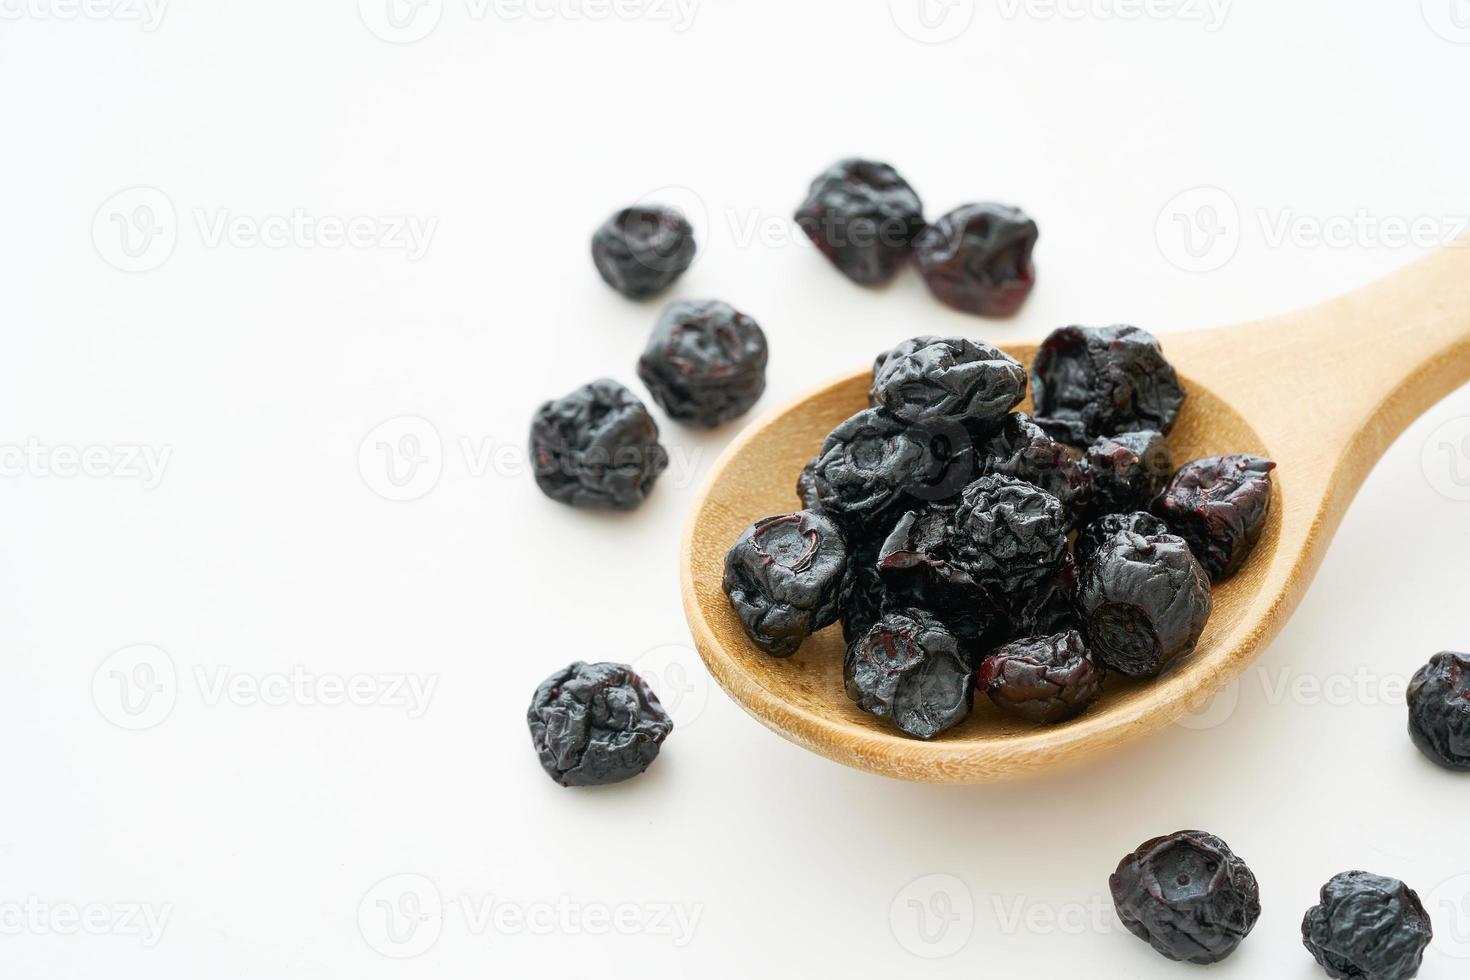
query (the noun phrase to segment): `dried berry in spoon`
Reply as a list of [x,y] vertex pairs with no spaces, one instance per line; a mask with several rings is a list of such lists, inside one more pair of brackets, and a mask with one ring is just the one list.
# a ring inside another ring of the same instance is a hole
[[1177,534],[1185,539],[1215,581],[1223,580],[1236,572],[1260,538],[1270,506],[1272,461],[1254,455],[1238,454],[1200,459],[1186,464],[1171,478],[1151,508]]
[[1098,328],[1070,326],[1057,329],[1042,343],[1031,369],[1036,421],[1056,438],[1082,449],[1099,437],[1147,429],[1169,434],[1186,395],[1175,373],[1152,335],[1134,326],[1118,325]]
[[907,340],[879,356],[875,363],[870,401],[906,421],[917,422],[944,420],[963,422],[975,429],[994,428],[1025,395],[1027,381],[1025,371],[1017,361],[990,345],[961,338],[924,337]]
[[774,657],[791,656],[810,634],[836,621],[840,613],[848,553],[841,531],[827,516],[810,510],[763,519],[748,528],[726,554],[723,587],[752,642]]
[[983,662],[977,676],[977,688],[986,693],[996,707],[1037,724],[1054,724],[1077,716],[1101,696],[1105,671],[1090,655],[1080,634],[1074,630],[1050,635],[1032,636],[1016,640],[999,647]]
[[862,710],[889,719],[905,733],[921,739],[932,739],[965,719],[971,709],[973,698],[972,671],[960,653],[956,639],[939,621],[928,614],[915,610],[889,613],[851,644],[843,661],[846,693]]

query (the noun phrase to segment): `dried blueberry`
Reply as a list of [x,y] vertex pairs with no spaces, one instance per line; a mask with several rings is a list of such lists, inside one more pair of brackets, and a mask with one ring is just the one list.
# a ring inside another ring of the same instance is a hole
[[1168,435],[1186,395],[1153,335],[1132,326],[1120,325],[1098,328],[1071,326],[1057,329],[1042,343],[1032,366],[1032,382],[1036,421],[1055,437],[1079,448],[1100,437],[1149,428]]
[[878,545],[873,538],[855,536],[849,547],[848,567],[842,595],[842,628],[844,641],[849,644],[868,631],[892,606],[889,593],[879,574],[877,565]]
[[1074,525],[1088,509],[1092,493],[1092,484],[1088,471],[1068,453],[1067,448],[1054,439],[1023,412],[1006,415],[1002,424],[978,449],[977,466],[982,474],[999,474],[1033,484],[1053,495],[1062,505],[1070,527]]
[[765,335],[755,320],[722,301],[679,301],[669,305],[658,320],[638,365],[638,373],[657,403],[675,420],[711,428],[745,413],[763,394],[768,353]]
[[1302,924],[1303,943],[1330,977],[1342,980],[1406,980],[1417,975],[1424,951],[1432,939],[1432,924],[1416,893],[1399,880],[1356,870],[1337,875],[1321,888],[1321,903],[1307,911]]
[[1060,571],[1067,554],[1067,526],[1063,508],[1054,496],[1031,484],[1008,477],[995,475],[983,477],[966,487],[948,530],[953,562],[983,587],[1001,594],[1023,593],[1033,589]]
[[761,519],[745,531],[727,553],[722,585],[752,642],[774,657],[791,656],[811,633],[835,622],[840,615],[848,552],[841,532],[831,520],[817,512],[805,511]]
[[1252,930],[1261,912],[1257,879],[1244,862],[1218,837],[1199,831],[1182,831],[1148,841],[1121,861],[1109,883],[1117,914],[1129,931],[1169,959],[1199,964],[1215,963],[1229,956]]
[[1160,519],[1144,511],[1137,511],[1129,513],[1107,514],[1088,523],[1078,532],[1074,548],[1076,558],[1079,563],[1085,563],[1105,540],[1120,531],[1126,531],[1147,537],[1171,532],[1167,525]]
[[867,286],[886,282],[897,272],[911,252],[913,240],[924,226],[921,200],[891,165],[862,159],[845,159],[835,164],[812,181],[807,197],[795,214],[796,223],[833,265],[851,280]]
[[972,672],[959,651],[956,639],[936,618],[915,609],[887,614],[849,647],[843,663],[846,693],[862,710],[891,719],[904,733],[923,739],[932,739],[965,719],[971,709],[973,698]]
[[1080,567],[1077,602],[1089,648],[1102,664],[1129,677],[1154,677],[1177,658],[1193,650],[1211,611],[1212,601],[1209,578],[1182,538],[1169,534],[1141,535],[1123,531],[1106,538]]
[[578,661],[552,675],[537,688],[527,714],[528,726],[542,765],[551,778],[563,786],[601,785],[621,781],[643,772],[653,761],[674,725],[650,688],[629,666],[612,663],[586,663]]
[[1013,641],[994,650],[981,666],[977,676],[977,686],[1002,710],[1038,724],[1055,724],[1075,717],[1101,696],[1104,671],[1089,654],[1079,633],[1074,630],[1050,635],[1033,636]]
[[803,468],[798,476],[795,487],[797,496],[801,502],[803,509],[813,510],[820,509],[820,502],[816,494],[815,479],[815,472],[817,459],[813,458]]
[[961,338],[940,338],[924,336],[905,341],[876,359],[870,400],[900,418],[914,422],[941,420],[963,421],[973,426],[992,426],[1023,399],[1026,389],[1026,372],[1017,361],[993,346]]
[[1086,451],[1084,463],[1092,485],[1091,514],[1106,514],[1139,511],[1147,509],[1168,478],[1173,468],[1167,444],[1162,434],[1151,429],[1100,437]]
[[682,213],[672,208],[654,205],[636,205],[616,212],[595,232],[592,241],[592,259],[603,280],[626,297],[637,299],[649,297],[667,288],[687,269],[694,259],[696,247],[691,226]]
[[1071,556],[1067,556],[1059,570],[1033,590],[1006,596],[1004,603],[1008,626],[1008,638],[1015,639],[1060,633],[1082,627],[1076,609],[1076,564]]
[[1270,503],[1272,461],[1254,455],[1238,454],[1200,459],[1186,464],[1171,478],[1151,508],[1177,534],[1186,539],[1215,582],[1235,574],[1261,536]]
[[533,418],[529,445],[537,484],[548,497],[573,506],[603,508],[632,509],[645,498],[668,463],[668,454],[658,441],[658,427],[641,401],[622,384],[602,378],[541,406]]
[[1470,655],[1443,651],[1436,655],[1415,674],[1408,689],[1409,729],[1413,741],[1427,757],[1443,767],[1454,770],[1470,770]]
[[908,424],[880,409],[867,409],[849,418],[832,431],[824,442],[813,468],[812,482],[821,508],[837,515],[848,524],[870,525],[877,521],[896,519],[895,509],[906,500],[942,500],[955,495],[973,477],[974,453],[966,430],[957,423],[944,422]]
[[940,503],[904,514],[882,544],[877,561],[878,572],[896,607],[920,609],[940,620],[956,637],[968,661],[977,662],[980,654],[996,642],[1007,624],[1003,612],[986,591],[950,560],[947,539],[949,522],[957,505]]
[[931,292],[942,302],[959,311],[990,316],[1008,316],[1017,310],[1029,294],[1036,278],[1031,256],[1039,234],[1036,223],[1018,208],[989,203],[968,204],[947,213],[925,229],[915,240],[914,249],[918,268]]

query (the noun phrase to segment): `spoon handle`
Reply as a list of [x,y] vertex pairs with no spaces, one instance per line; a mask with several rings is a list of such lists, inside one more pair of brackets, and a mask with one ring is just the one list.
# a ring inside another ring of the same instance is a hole
[[1274,455],[1314,464],[1302,476],[1320,479],[1324,496],[1338,498],[1343,509],[1383,451],[1420,414],[1470,378],[1470,237],[1465,237],[1362,289],[1309,309],[1249,324],[1166,338],[1166,351],[1179,351],[1179,362],[1249,419]]

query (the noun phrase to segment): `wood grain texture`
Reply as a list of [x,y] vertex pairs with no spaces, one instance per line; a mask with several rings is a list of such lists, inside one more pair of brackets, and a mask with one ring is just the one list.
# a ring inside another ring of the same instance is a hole
[[[981,696],[971,719],[930,743],[911,739],[855,707],[843,693],[841,627],[824,629],[790,659],[772,659],[749,643],[721,588],[724,554],[747,525],[761,517],[799,508],[793,485],[799,472],[835,424],[866,406],[867,369],[822,386],[752,424],[723,454],[693,506],[680,551],[683,600],[696,646],[716,681],[755,718],[796,743],[847,765],[898,778],[935,782],[980,782],[1020,776],[1076,762],[1160,729],[1202,704],[1241,673],[1281,628],[1304,594],[1351,500],[1382,451],[1415,417],[1470,377],[1470,245],[1468,238],[1358,292],[1305,311],[1235,327],[1165,337],[1165,350],[1188,387],[1188,398],[1169,443],[1176,462],[1228,452],[1255,452],[1277,460],[1272,506],[1261,542],[1240,572],[1215,588],[1215,609],[1195,653],[1162,678],[1138,683],[1110,677],[1104,698],[1078,720],[1040,729],[1001,714]],[[1003,348],[1029,366],[1036,345],[1014,344]]]

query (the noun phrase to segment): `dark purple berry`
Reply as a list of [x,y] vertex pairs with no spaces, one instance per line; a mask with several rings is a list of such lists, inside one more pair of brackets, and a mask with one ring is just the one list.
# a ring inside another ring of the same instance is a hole
[[1443,767],[1454,770],[1470,770],[1470,655],[1443,651],[1436,655],[1415,674],[1408,689],[1409,731],[1414,742],[1427,757]]
[[971,710],[973,698],[973,672],[960,654],[956,639],[936,618],[916,610],[888,613],[850,646],[843,661],[846,693],[863,711],[890,719],[899,729],[916,738],[932,739],[964,720]]
[[1042,343],[1031,369],[1036,421],[1056,438],[1082,449],[1099,437],[1147,429],[1169,434],[1186,395],[1153,335],[1133,326],[1120,325],[1097,328],[1071,326],[1057,329]]
[[1129,677],[1153,677],[1178,658],[1193,650],[1213,606],[1209,578],[1182,538],[1168,534],[1146,536],[1123,531],[1106,538],[1080,567],[1077,602],[1089,648],[1102,664]]
[[563,786],[588,786],[619,782],[643,772],[654,760],[674,725],[650,688],[629,666],[613,663],[586,663],[578,661],[552,675],[538,687],[526,715],[532,738],[542,766],[551,778]]
[[807,197],[795,214],[796,223],[833,265],[851,280],[864,286],[884,283],[896,273],[911,252],[913,240],[924,226],[921,201],[915,192],[891,166],[880,162],[845,158],[814,179]]
[[819,512],[805,511],[761,519],[745,531],[726,555],[723,587],[753,644],[777,658],[792,655],[810,634],[836,621],[840,615],[848,551],[842,534],[834,523]]
[[843,590],[841,616],[844,641],[849,644],[868,631],[893,605],[887,588],[880,577],[877,565],[879,543],[877,539],[864,536],[855,536],[849,551],[848,568]]
[[1106,539],[1121,531],[1125,531],[1146,537],[1172,533],[1168,526],[1160,519],[1144,511],[1136,511],[1129,513],[1107,514],[1084,525],[1078,533],[1074,547],[1075,556],[1078,563],[1085,563]]
[[1056,497],[1063,507],[1070,526],[1074,525],[1088,509],[1092,493],[1092,484],[1088,470],[1070,455],[1065,446],[1055,440],[1023,412],[1006,415],[1002,425],[979,448],[977,463],[981,473],[1004,475],[1036,485]]
[[943,303],[962,312],[999,317],[1014,314],[1029,294],[1036,280],[1032,254],[1039,235],[1037,224],[1018,208],[992,203],[967,204],[946,214],[925,229],[913,243],[918,268],[931,292]]
[[876,522],[896,520],[896,510],[906,501],[937,501],[952,497],[974,477],[974,451],[964,427],[952,422],[909,424],[880,409],[867,409],[847,419],[828,435],[814,464],[812,482],[821,508],[839,516],[846,524],[871,526]]
[[798,476],[795,489],[803,509],[812,510],[820,509],[820,503],[816,493],[815,480],[815,471],[817,459],[813,458],[803,468]]
[[966,487],[947,531],[954,563],[985,589],[1002,594],[1025,593],[1035,588],[1059,571],[1067,555],[1067,521],[1062,507],[1055,497],[1031,484],[1003,476],[985,476]]
[[641,401],[631,391],[614,381],[602,378],[541,406],[533,418],[529,445],[537,484],[549,498],[578,507],[630,509],[642,502],[668,464],[668,454],[658,441],[658,427]]
[[592,257],[597,270],[607,283],[626,297],[640,299],[654,295],[671,285],[692,264],[696,249],[692,228],[682,213],[672,208],[654,205],[636,205],[617,212],[598,228],[592,239]]
[[905,513],[881,545],[877,563],[879,576],[897,608],[921,609],[937,618],[956,636],[967,659],[977,663],[980,654],[994,644],[1006,626],[1004,613],[985,590],[950,560],[947,537],[949,522],[956,507],[952,504],[931,504],[920,510]]
[[1033,636],[1012,641],[996,649],[982,664],[977,676],[977,686],[1002,710],[1038,724],[1054,724],[1076,717],[1101,696],[1104,671],[1089,654],[1079,633],[1074,630],[1050,635]]
[[1008,626],[1008,638],[1015,639],[1059,633],[1081,628],[1081,622],[1076,609],[1076,589],[1077,581],[1076,564],[1071,556],[1067,556],[1057,572],[1031,591],[1006,596],[1004,603]]
[[1196,460],[1184,465],[1169,481],[1152,506],[1153,513],[1164,520],[1174,532],[1186,540],[1215,582],[1235,574],[1259,540],[1269,509],[1271,493],[1271,473],[1276,463],[1255,455],[1237,454]]
[[1025,370],[1015,359],[990,345],[961,338],[940,338],[924,336],[905,341],[876,359],[870,401],[900,418],[913,422],[944,420],[966,423],[973,428],[993,427],[1024,397],[1027,383]]
[[1258,883],[1250,868],[1219,838],[1201,831],[1183,831],[1148,841],[1121,861],[1109,883],[1117,914],[1129,931],[1167,958],[1198,964],[1212,964],[1229,956],[1252,930],[1261,912]]
[[1100,437],[1086,451],[1084,462],[1092,487],[1091,513],[1098,515],[1146,510],[1165,483],[1173,469],[1167,444],[1162,434],[1151,429]]
[[1416,893],[1399,880],[1356,870],[1337,875],[1321,888],[1321,902],[1306,913],[1302,925],[1303,943],[1330,977],[1342,980],[1407,980],[1417,975],[1424,951],[1433,938],[1432,924]]
[[746,412],[764,393],[768,353],[765,335],[755,320],[721,301],[678,301],[665,308],[638,363],[638,373],[657,403],[676,421],[713,428]]

